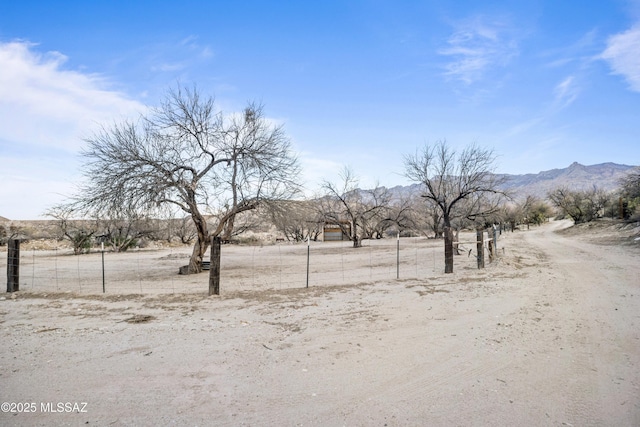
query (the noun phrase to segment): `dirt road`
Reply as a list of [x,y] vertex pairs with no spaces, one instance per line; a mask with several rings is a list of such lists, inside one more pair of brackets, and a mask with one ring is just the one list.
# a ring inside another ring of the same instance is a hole
[[[637,246],[599,245],[555,232],[568,224],[558,221],[533,230],[506,234],[500,240],[501,259],[478,271],[464,255],[456,259],[456,273],[427,280],[392,280],[360,285],[243,293],[211,298],[199,295],[169,296],[113,296],[58,294],[23,294],[0,302],[0,401],[33,403],[36,411],[0,413],[0,425],[316,425],[320,426],[469,425],[640,425],[640,253]],[[78,410],[51,412],[58,403],[79,403]]]
[[541,392],[554,404],[549,415],[554,419],[563,419],[574,425],[640,425],[640,371],[640,266],[638,254],[622,246],[603,246],[588,244],[578,240],[559,237],[550,226],[539,233],[525,235],[525,242],[539,252],[551,270],[547,282],[552,286],[539,286],[537,298],[542,304],[533,311],[541,332],[554,330],[552,334],[539,333],[536,338],[544,345],[542,354],[548,357],[536,357],[531,369],[541,387]]

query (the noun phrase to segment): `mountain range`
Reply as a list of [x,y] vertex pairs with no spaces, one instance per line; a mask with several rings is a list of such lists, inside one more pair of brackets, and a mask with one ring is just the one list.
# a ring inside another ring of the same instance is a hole
[[[543,171],[536,174],[524,174],[520,175],[506,174],[497,174],[497,178],[503,178],[505,182],[501,189],[510,191],[516,200],[528,196],[534,196],[544,199],[550,191],[560,187],[566,187],[574,191],[591,189],[595,184],[599,189],[610,191],[620,187],[619,180],[638,166],[632,166],[613,163],[605,163],[586,166],[575,162],[566,168]],[[388,189],[396,196],[408,196],[422,192],[421,184],[413,184],[408,186],[398,186]]]

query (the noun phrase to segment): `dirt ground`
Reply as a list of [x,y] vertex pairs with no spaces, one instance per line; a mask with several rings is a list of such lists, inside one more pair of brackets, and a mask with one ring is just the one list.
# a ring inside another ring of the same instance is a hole
[[75,425],[113,426],[172,425],[461,426],[465,425],[640,426],[640,246],[636,229],[565,229],[571,224],[561,221],[502,235],[500,258],[482,270],[474,269],[465,255],[456,258],[455,274],[416,279],[355,280],[353,284],[291,289],[238,290],[219,297],[206,297],[203,292],[146,295],[23,291],[0,298],[0,400],[0,425],[24,426]]

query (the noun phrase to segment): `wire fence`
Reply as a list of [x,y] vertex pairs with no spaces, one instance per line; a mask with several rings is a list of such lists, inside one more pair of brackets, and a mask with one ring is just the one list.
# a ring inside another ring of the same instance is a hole
[[[259,246],[223,245],[221,253],[221,292],[294,288],[364,284],[401,279],[427,279],[444,273],[444,258],[443,241],[423,238],[402,238],[397,239],[365,240],[362,247],[354,249],[351,242],[335,242],[287,243]],[[177,275],[179,267],[188,264],[192,248],[183,247],[156,250],[136,249],[122,253],[98,252],[76,256],[68,249],[20,251],[20,290],[45,292],[128,293],[168,293],[207,292],[209,274]],[[462,244],[463,256],[456,258],[456,268],[476,268],[476,258]],[[7,270],[7,253],[0,260],[0,269]]]

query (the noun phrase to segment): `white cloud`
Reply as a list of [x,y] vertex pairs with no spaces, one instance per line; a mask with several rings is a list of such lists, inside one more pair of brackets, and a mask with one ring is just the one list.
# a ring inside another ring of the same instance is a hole
[[81,146],[83,137],[98,124],[111,121],[118,118],[136,115],[144,110],[144,106],[108,88],[106,79],[96,74],[85,74],[78,71],[63,69],[67,58],[62,54],[57,52],[38,53],[34,44],[19,41],[0,44],[0,140],[12,143],[33,145],[75,151]]
[[558,108],[562,108],[566,107],[572,103],[576,99],[578,95],[580,90],[577,84],[576,80],[574,76],[569,76],[556,86],[554,90],[555,100],[555,104]]
[[185,69],[186,65],[182,63],[161,63],[163,64],[156,65],[152,65],[151,67],[151,71],[158,72],[172,72],[181,71]]
[[510,30],[504,23],[496,21],[488,22],[481,18],[475,18],[469,21],[463,22],[449,38],[447,42],[448,47],[441,49],[438,53],[444,56],[451,57],[452,61],[445,65],[445,75],[469,84],[481,79],[485,72],[493,66],[504,66],[511,58],[517,54],[517,43],[510,35]]
[[214,57],[214,52],[210,47],[205,45],[201,45],[198,41],[198,37],[192,35],[180,41],[179,46],[184,49],[185,48],[191,52],[195,53],[199,58],[204,59],[208,59]]
[[68,195],[78,175],[78,154],[83,143],[81,138],[89,136],[99,125],[128,117],[135,117],[146,109],[143,105],[115,91],[109,89],[107,80],[100,75],[65,69],[66,56],[58,52],[38,53],[36,45],[21,41],[0,43],[0,159],[5,166],[0,169],[0,215],[13,219],[36,219],[54,203],[62,201],[62,193]]
[[508,138],[511,142],[511,138],[525,134],[526,134],[532,129],[539,125],[543,122],[543,118],[540,116],[529,119],[523,122],[517,123],[508,128],[505,132],[502,138]]
[[627,81],[633,91],[640,92],[640,24],[624,32],[609,37],[605,51],[599,56],[603,59],[607,61],[612,69],[614,74],[622,75]]

